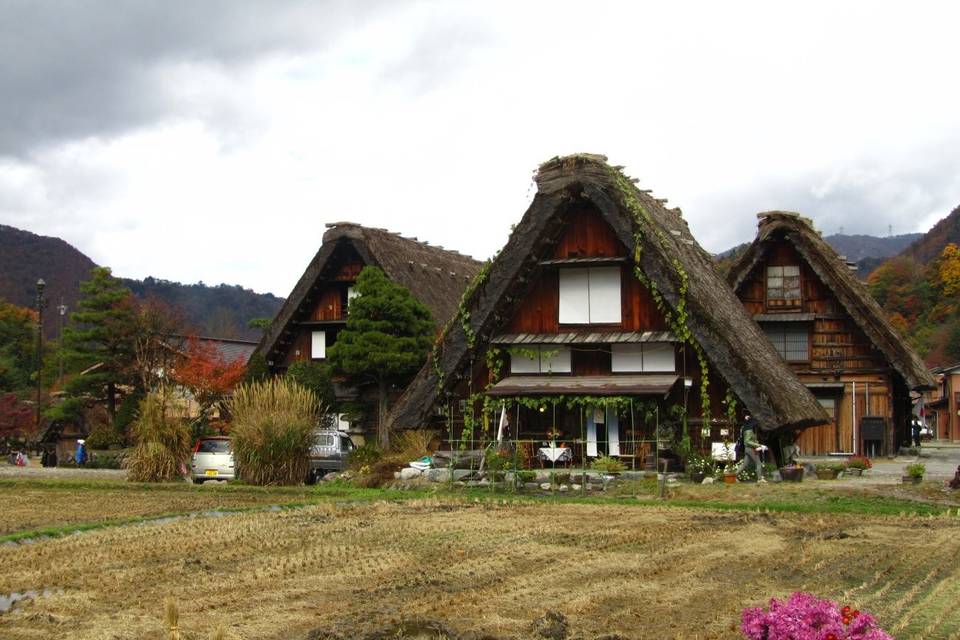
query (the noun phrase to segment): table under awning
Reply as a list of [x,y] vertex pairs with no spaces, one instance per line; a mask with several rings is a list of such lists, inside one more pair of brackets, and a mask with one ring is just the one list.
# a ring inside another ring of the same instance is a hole
[[641,375],[569,377],[561,376],[515,376],[506,378],[487,391],[487,395],[496,397],[509,396],[585,395],[592,396],[632,396],[647,395],[666,396],[680,378],[674,374],[647,374]]

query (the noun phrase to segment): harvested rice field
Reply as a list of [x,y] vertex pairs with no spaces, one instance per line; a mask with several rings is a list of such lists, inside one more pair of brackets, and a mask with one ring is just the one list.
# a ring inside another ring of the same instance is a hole
[[[960,519],[956,514],[940,517],[771,513],[652,506],[519,501],[509,503],[432,498],[398,502],[322,503],[289,510],[259,511],[111,527],[52,539],[0,545],[0,595],[45,587],[49,592],[0,615],[0,637],[9,640],[51,638],[105,639],[166,638],[164,599],[172,596],[179,610],[179,629],[183,639],[209,638],[220,624],[227,638],[563,638],[736,638],[740,609],[802,588],[871,611],[896,638],[960,638]],[[533,622],[549,611],[552,623],[538,628],[549,635],[534,635]]]

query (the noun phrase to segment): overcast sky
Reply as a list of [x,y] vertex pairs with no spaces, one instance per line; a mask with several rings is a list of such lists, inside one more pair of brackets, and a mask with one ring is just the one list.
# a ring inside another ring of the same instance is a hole
[[717,252],[753,238],[758,210],[793,209],[813,218],[822,231],[883,235],[925,230],[960,203],[960,56],[956,44],[960,10],[957,2],[702,2],[435,2],[157,2],[0,0],[0,223],[63,238],[119,275],[236,284],[286,296],[319,246],[325,223],[344,219],[384,227],[486,259],[502,245],[533,197],[532,175],[540,161],[571,152],[601,153],[684,212],[699,242]]

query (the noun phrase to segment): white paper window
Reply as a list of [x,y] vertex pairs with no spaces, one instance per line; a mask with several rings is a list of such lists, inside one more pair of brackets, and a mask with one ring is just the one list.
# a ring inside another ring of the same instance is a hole
[[800,270],[798,265],[789,265],[785,266],[771,266],[767,267],[767,298],[772,301],[785,300],[793,301],[801,298]]
[[347,287],[347,302],[348,308],[351,301],[359,295],[353,286]]
[[643,346],[644,372],[674,372],[676,365],[675,350],[672,343],[645,343]]
[[675,349],[671,343],[644,343],[642,344],[618,344],[612,345],[611,371],[616,373],[633,372],[643,372],[647,373],[660,372],[675,372]]
[[606,267],[604,268],[590,268],[589,274],[590,323],[621,323],[621,280],[619,267]]
[[326,335],[325,331],[312,331],[311,350],[311,359],[325,359],[326,339]]
[[569,373],[572,371],[571,360],[571,352],[569,348],[561,348],[548,345],[540,347],[540,369],[541,373]]
[[643,372],[643,361],[642,344],[616,344],[612,346],[611,372]]
[[597,267],[593,268],[560,269],[559,274],[559,323],[564,324],[617,324],[621,322],[621,280],[619,267]]
[[589,284],[589,269],[560,269],[559,274],[559,323],[564,324],[586,324],[590,323]]
[[553,373],[568,373],[572,372],[571,357],[571,352],[569,348],[550,345],[542,345],[525,349],[521,352],[511,351],[511,373],[520,374]]
[[532,354],[516,352],[511,351],[511,373],[527,374],[540,372],[540,363],[539,352],[535,346]]

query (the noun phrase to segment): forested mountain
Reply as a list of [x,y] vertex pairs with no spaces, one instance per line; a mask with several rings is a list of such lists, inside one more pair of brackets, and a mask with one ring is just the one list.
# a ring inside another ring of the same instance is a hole
[[[856,263],[860,277],[864,278],[887,258],[898,254],[913,243],[922,238],[924,234],[915,233],[893,236],[881,237],[858,234],[854,235],[834,234],[823,238],[841,255],[846,256],[848,261]],[[716,256],[724,272],[750,246],[750,242],[738,245]]]
[[[60,329],[56,309],[62,300],[70,312],[76,309],[80,283],[88,278],[94,262],[76,248],[59,238],[42,236],[0,224],[0,299],[31,309],[35,307],[37,279],[42,278],[46,283],[45,298],[50,302],[46,312],[45,335],[55,337]],[[246,327],[251,318],[274,317],[283,300],[271,294],[259,294],[239,286],[225,285],[183,284],[149,277],[143,280],[122,279],[138,298],[156,297],[181,309],[187,324],[183,331],[224,338],[260,339],[261,330]]]
[[906,336],[931,367],[960,362],[960,247],[960,207],[957,207],[929,231],[904,249],[900,254],[885,261],[871,273],[868,280],[871,292],[888,314],[891,320]]

